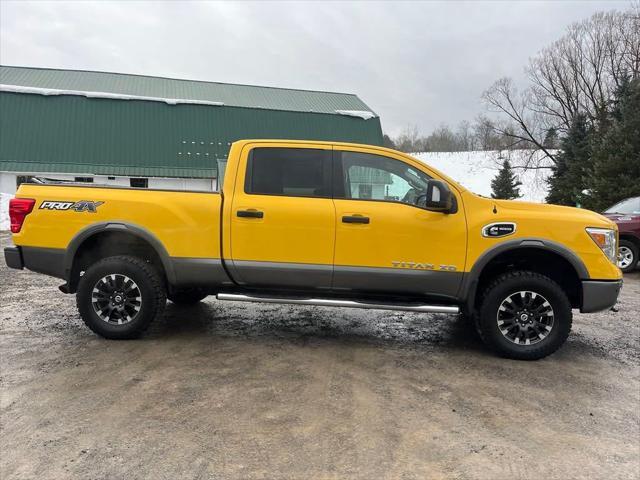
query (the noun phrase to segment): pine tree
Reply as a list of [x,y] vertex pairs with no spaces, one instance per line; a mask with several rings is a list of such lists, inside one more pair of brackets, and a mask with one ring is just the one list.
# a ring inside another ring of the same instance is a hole
[[383,134],[383,146],[387,147],[388,148],[397,149],[397,147],[395,143],[392,138],[388,135],[387,134]]
[[521,195],[518,187],[522,185],[513,172],[509,161],[505,159],[501,168],[495,178],[491,182],[492,192],[491,197],[495,199],[502,199],[511,200],[519,198]]
[[546,200],[550,203],[562,205],[575,206],[585,202],[586,196],[582,192],[590,189],[593,169],[592,146],[592,129],[586,116],[579,113],[573,120],[572,124],[567,134],[561,141],[561,153],[556,156],[556,163],[552,169],[552,174],[547,181],[550,187]]
[[547,130],[543,143],[543,147],[550,149],[557,149],[559,146],[559,142],[560,142],[557,129],[552,127]]
[[608,127],[594,148],[593,193],[593,201],[587,206],[592,209],[600,211],[623,199],[640,195],[640,78],[632,81],[623,81],[616,93],[616,99],[608,117]]

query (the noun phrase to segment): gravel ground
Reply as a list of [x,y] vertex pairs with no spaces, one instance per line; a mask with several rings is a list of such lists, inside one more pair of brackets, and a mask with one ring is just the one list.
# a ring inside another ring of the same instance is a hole
[[54,279],[24,271],[11,271],[0,261],[0,478],[175,479],[429,478],[492,479],[640,478],[640,272],[626,276],[618,312],[576,316],[570,340],[557,354],[538,362],[509,361],[491,356],[463,322],[452,316],[324,308],[226,303],[210,300],[186,309],[169,304],[164,318],[142,340],[114,342],[100,339],[84,327],[77,314],[73,296],[60,294]]

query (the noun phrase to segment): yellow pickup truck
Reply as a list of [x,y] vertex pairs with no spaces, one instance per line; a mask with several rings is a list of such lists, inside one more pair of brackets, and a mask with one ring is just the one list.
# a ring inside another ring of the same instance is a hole
[[271,140],[245,140],[232,144],[221,192],[195,192],[78,185],[22,185],[9,205],[14,246],[4,249],[7,266],[35,271],[63,279],[62,292],[76,294],[78,310],[86,325],[102,337],[117,339],[137,337],[162,313],[167,298],[177,304],[195,303],[212,294],[223,300],[349,307],[467,315],[472,320],[485,343],[500,355],[520,359],[539,359],[557,350],[567,338],[572,324],[572,308],[591,313],[614,306],[623,280],[616,263],[618,242],[616,224],[599,214],[574,208],[487,199],[473,194],[448,177],[406,154],[380,147],[341,143]]

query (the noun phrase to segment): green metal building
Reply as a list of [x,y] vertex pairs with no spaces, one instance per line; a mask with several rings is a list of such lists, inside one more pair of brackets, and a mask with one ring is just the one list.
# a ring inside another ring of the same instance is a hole
[[239,139],[254,138],[274,138],[343,141],[382,145],[380,118],[355,95],[349,94],[183,80],[113,73],[0,66],[0,191],[13,194],[16,184],[26,177],[35,175],[58,179],[71,179],[138,186],[206,189],[215,188],[219,162],[225,160],[231,143]]

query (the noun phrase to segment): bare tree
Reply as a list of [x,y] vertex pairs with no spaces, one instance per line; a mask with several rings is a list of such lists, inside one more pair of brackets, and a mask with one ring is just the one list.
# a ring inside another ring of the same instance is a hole
[[585,113],[593,122],[601,119],[615,90],[625,78],[636,77],[640,72],[640,31],[637,18],[632,11],[624,12],[613,11],[604,13],[597,13],[585,21],[571,25],[565,35],[531,59],[528,69],[528,75],[531,82],[532,103],[530,108],[546,117],[551,124],[562,131],[566,131],[575,115],[580,112]]
[[437,129],[424,139],[424,151],[449,152],[460,150],[456,135],[447,124],[441,124]]
[[508,120],[500,123],[496,122],[491,123],[492,130],[502,136],[511,139],[510,148],[518,148],[536,150],[542,150],[548,158],[554,159],[554,153],[544,145],[544,139],[547,131],[539,113],[532,110],[531,105],[532,101],[530,91],[519,93],[510,78],[502,78],[494,83],[489,89],[485,91],[482,97],[492,111],[503,114]]
[[[529,87],[519,93],[509,78],[500,79],[484,92],[483,97],[490,109],[508,120],[507,124],[515,125],[515,131],[509,132],[504,126],[494,125],[499,132],[512,138],[514,143],[541,151],[555,163],[554,152],[546,147],[544,140],[546,133],[552,128],[562,133],[567,131],[577,113],[585,114],[591,123],[598,124],[603,118],[616,90],[624,79],[640,77],[640,2],[626,12],[616,11],[597,13],[588,19],[571,25],[564,36],[540,52],[530,60],[527,70]],[[530,168],[537,168],[532,162]]]
[[406,152],[412,152],[419,151],[418,145],[419,135],[417,126],[413,125],[407,125],[400,134],[395,140],[396,148],[401,151]]
[[471,124],[468,120],[462,120],[458,125],[456,132],[456,136],[458,145],[458,149],[461,151],[469,151],[475,149],[474,141]]

